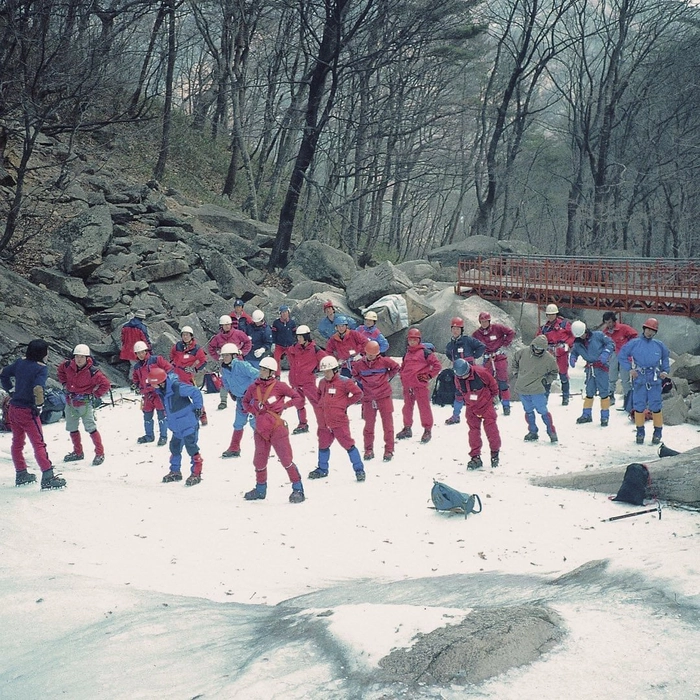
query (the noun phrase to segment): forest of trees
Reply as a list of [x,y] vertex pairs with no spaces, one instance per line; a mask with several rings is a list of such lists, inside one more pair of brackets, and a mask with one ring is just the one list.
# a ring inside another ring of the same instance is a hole
[[8,144],[20,144],[21,157],[12,164],[13,185],[2,187],[0,252],[19,230],[28,168],[39,134],[58,136],[71,145],[82,133],[158,120],[160,145],[152,166],[154,178],[167,182],[174,115],[184,115],[191,129],[222,145],[231,158],[217,193],[229,198],[249,216],[278,227],[269,269],[286,265],[292,239],[317,239],[338,247],[360,261],[376,256],[399,260],[424,256],[430,249],[476,235],[525,240],[548,254],[700,257],[700,237],[694,231],[700,212],[700,49],[700,19],[696,5],[680,0],[442,0],[108,0],[0,0],[0,165]]

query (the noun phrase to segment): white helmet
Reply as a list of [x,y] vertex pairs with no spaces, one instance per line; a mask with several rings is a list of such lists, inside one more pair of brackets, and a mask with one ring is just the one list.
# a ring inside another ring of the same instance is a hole
[[320,371],[324,371],[336,369],[340,366],[336,358],[332,356],[327,356],[321,359],[319,366]]
[[74,347],[73,355],[78,355],[87,357],[90,356],[90,350],[87,344],[79,344]]
[[264,357],[260,362],[260,368],[265,368],[273,372],[277,372],[278,367],[277,363],[274,358],[270,357]]
[[303,335],[311,333],[311,331],[309,327],[305,325],[301,325],[297,327],[296,331],[296,335]]
[[372,320],[376,322],[378,319],[377,313],[373,311],[366,311],[364,315],[364,319],[367,320]]
[[253,322],[258,323],[264,320],[265,316],[263,311],[256,309],[252,314],[251,318]]
[[557,314],[559,313],[559,309],[557,305],[552,303],[548,304],[545,310],[545,315]]
[[137,353],[143,351],[148,351],[148,345],[143,341],[137,341],[134,345],[133,349],[134,353]]
[[189,326],[183,326],[180,332],[181,335],[185,333],[189,333],[190,335],[194,335],[194,333],[193,329]]
[[229,354],[234,355],[241,354],[240,350],[236,344],[232,343],[225,343],[220,350],[220,354]]
[[232,324],[232,319],[230,315],[222,315],[219,319],[219,325]]
[[583,321],[577,320],[572,323],[571,329],[573,334],[576,338],[582,337],[586,332],[586,325]]

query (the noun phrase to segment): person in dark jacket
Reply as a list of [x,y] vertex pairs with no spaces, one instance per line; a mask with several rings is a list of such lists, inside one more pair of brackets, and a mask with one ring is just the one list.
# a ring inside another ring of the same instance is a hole
[[296,335],[297,323],[291,316],[290,307],[286,305],[279,306],[279,318],[273,321],[271,329],[274,346],[274,358],[278,365],[277,376],[279,380],[281,369],[281,361],[283,357],[287,356],[288,349],[296,343]]
[[232,324],[233,329],[242,331],[247,333],[248,326],[252,324],[252,318],[244,309],[244,303],[242,299],[236,299],[234,303],[234,308],[231,314]]
[[28,345],[25,358],[17,360],[0,371],[0,383],[5,391],[10,392],[14,391],[10,400],[8,420],[12,433],[11,454],[16,473],[16,487],[36,482],[35,474],[28,472],[23,450],[25,439],[28,438],[33,448],[35,457],[42,473],[41,489],[56,489],[66,486],[66,480],[54,473],[43,436],[42,426],[39,418],[44,401],[45,386],[48,375],[47,361],[48,355],[48,343],[42,339],[33,339]]
[[158,395],[164,406],[169,428],[172,434],[170,442],[170,471],[162,479],[163,484],[182,480],[181,467],[183,445],[191,458],[191,473],[186,482],[187,487],[200,483],[203,463],[198,444],[199,421],[203,405],[203,398],[201,392],[197,387],[180,381],[174,371],[166,372],[163,368],[154,365],[150,367],[146,381],[153,391]]
[[270,327],[266,322],[264,312],[257,308],[252,315],[252,324],[247,326],[247,333],[251,343],[251,349],[244,355],[244,359],[258,369],[263,357],[270,356],[272,352],[273,337]]
[[[448,358],[453,364],[458,359],[475,359],[479,358],[484,354],[485,348],[484,344],[479,340],[469,335],[464,335],[464,320],[460,317],[455,317],[451,319],[451,338],[446,347],[446,354]],[[460,414],[464,404],[459,393],[456,393],[453,405],[453,415],[445,421],[445,425],[452,425],[460,423]]]

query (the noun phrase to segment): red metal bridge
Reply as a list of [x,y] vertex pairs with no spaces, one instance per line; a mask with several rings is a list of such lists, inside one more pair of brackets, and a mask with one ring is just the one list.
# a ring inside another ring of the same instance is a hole
[[460,258],[455,293],[467,296],[475,294],[488,300],[526,302],[542,305],[554,303],[561,307],[594,309],[667,315],[700,316],[700,260],[675,260],[547,257],[541,256],[504,256],[472,259]]

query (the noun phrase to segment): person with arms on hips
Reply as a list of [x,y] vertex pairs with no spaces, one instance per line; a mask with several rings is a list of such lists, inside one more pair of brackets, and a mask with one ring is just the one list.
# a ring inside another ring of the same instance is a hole
[[422,343],[422,338],[420,330],[416,328],[409,328],[407,335],[407,350],[400,369],[400,377],[402,382],[404,403],[402,412],[403,428],[395,437],[399,440],[412,438],[412,430],[414,406],[417,404],[423,432],[421,443],[426,444],[431,440],[433,420],[428,384],[441,370],[440,362],[432,348]]
[[[446,347],[446,354],[448,358],[453,364],[458,359],[465,359],[470,361],[482,357],[485,351],[485,346],[481,341],[474,337],[464,334],[464,320],[460,317],[452,317],[450,329],[451,338]],[[459,394],[456,394],[453,404],[453,415],[445,421],[445,425],[452,425],[460,423],[460,414],[464,404]]]
[[73,352],[73,359],[64,361],[57,368],[58,381],[62,384],[66,397],[66,406],[65,411],[66,427],[71,439],[73,450],[64,457],[64,462],[80,461],[84,459],[84,455],[79,427],[81,420],[94,445],[95,455],[92,462],[93,466],[101,465],[105,459],[104,447],[95,419],[93,398],[99,399],[108,393],[111,387],[109,380],[95,365],[88,346],[84,344],[77,344]]
[[374,458],[374,443],[376,416],[380,415],[382,424],[384,441],[384,452],[383,461],[388,462],[393,458],[394,444],[393,402],[390,381],[399,373],[400,367],[392,358],[380,355],[380,344],[373,339],[366,343],[363,356],[352,365],[353,378],[363,391],[362,406],[362,415],[365,425],[363,433],[364,445],[364,462]]
[[247,361],[257,368],[260,364],[263,357],[272,355],[272,348],[273,338],[271,330],[265,320],[264,311],[257,309],[252,313],[252,324],[248,325],[247,329],[248,335],[251,341],[251,350],[243,356]]
[[[318,323],[318,331],[325,339],[329,339],[336,331],[336,310],[332,301],[326,301],[323,306],[324,318]],[[354,330],[356,327],[356,323],[353,318],[347,317],[347,325],[349,329]]]
[[319,382],[317,393],[318,440],[319,444],[317,468],[308,474],[310,479],[324,478],[328,476],[331,445],[335,439],[347,452],[358,482],[365,482],[366,475],[360,453],[351,434],[347,410],[350,405],[361,402],[363,393],[355,382],[340,375],[338,361],[334,356],[327,356],[322,359],[318,367],[324,376]]
[[152,346],[145,321],[147,315],[145,310],[137,310],[131,319],[122,326],[120,331],[121,343],[120,359],[131,362],[132,367],[137,359],[133,349],[134,345],[138,342],[144,342],[150,351]]
[[518,350],[513,357],[512,368],[516,391],[520,397],[528,427],[528,432],[525,436],[524,440],[529,442],[539,440],[536,413],[540,414],[551,442],[556,443],[558,439],[552,416],[548,409],[548,397],[551,384],[558,375],[558,368],[557,363],[553,356],[547,352],[548,346],[547,338],[543,335],[538,335],[533,340],[529,347]]
[[623,399],[626,400],[632,389],[628,370],[620,370],[618,355],[619,350],[629,341],[635,338],[639,335],[635,329],[628,325],[617,321],[616,312],[608,311],[603,314],[603,321],[602,332],[612,340],[615,346],[615,352],[611,355],[609,365],[610,399],[610,405],[614,405],[615,401],[615,392],[618,376],[621,379]]
[[203,405],[203,398],[200,390],[193,385],[180,381],[174,372],[167,372],[160,367],[153,365],[149,369],[146,381],[151,388],[158,396],[164,406],[171,435],[170,446],[170,470],[162,479],[162,483],[170,483],[182,480],[181,467],[183,445],[191,459],[191,472],[185,483],[189,486],[200,484],[203,462],[198,444],[199,421]]
[[365,344],[370,341],[375,341],[379,346],[382,356],[389,350],[389,344],[387,340],[376,325],[378,317],[375,311],[368,311],[364,313],[364,323],[357,327],[356,331],[363,339]]
[[296,341],[296,335],[297,323],[291,316],[290,306],[285,305],[279,306],[279,317],[273,321],[271,329],[274,346],[274,358],[278,366],[278,380],[281,369],[281,361],[286,355],[288,358],[288,350]]
[[478,318],[480,326],[472,335],[483,343],[485,347],[483,358],[483,366],[487,368],[495,378],[497,382],[504,416],[510,415],[510,393],[508,379],[508,360],[505,350],[512,342],[515,337],[515,331],[505,325],[492,323],[490,313],[481,311]]
[[[231,316],[223,315],[219,319],[219,332],[212,337],[208,344],[208,354],[216,362],[220,362],[220,351],[224,344],[232,343],[236,345],[244,356],[248,354],[252,348],[252,344],[247,332],[234,328]],[[228,391],[222,382],[220,390],[220,402],[218,406],[218,410],[224,410],[227,406]]]
[[335,320],[336,332],[329,338],[325,350],[327,354],[335,357],[338,361],[341,375],[349,379],[352,375],[351,366],[353,361],[359,358],[364,348],[365,343],[361,335],[355,330],[349,329],[348,320],[345,316],[336,315]]
[[155,441],[154,422],[154,411],[157,415],[159,428],[158,447],[167,444],[167,424],[165,410],[161,397],[147,380],[149,372],[153,367],[159,367],[166,373],[173,370],[172,365],[160,355],[152,355],[144,342],[140,341],[135,344],[134,349],[137,360],[132,373],[132,382],[139,388],[141,395],[141,408],[143,415],[145,434],[136,441],[141,444],[148,443]]
[[572,330],[575,340],[571,348],[569,359],[570,367],[575,367],[578,356],[585,360],[585,395],[582,415],[575,421],[579,424],[592,422],[592,406],[597,392],[599,396],[601,405],[600,422],[601,427],[607,427],[609,423],[609,381],[608,364],[609,358],[614,350],[614,344],[612,340],[601,332],[588,330],[584,322],[577,320],[572,323]]
[[29,439],[33,449],[35,458],[42,472],[41,489],[56,489],[66,486],[66,480],[54,472],[44,439],[40,416],[44,401],[45,386],[48,375],[47,361],[48,357],[48,343],[42,339],[34,339],[28,343],[25,357],[3,368],[0,374],[0,383],[5,391],[11,394],[8,410],[8,421],[12,433],[11,454],[15,470],[15,485],[22,486],[36,482],[36,475],[28,471],[23,451],[25,439]]
[[240,349],[234,344],[225,344],[221,349],[221,373],[224,386],[236,403],[236,409],[233,427],[233,433],[229,447],[220,456],[225,459],[239,457],[241,453],[241,443],[245,425],[250,421],[252,430],[255,428],[253,415],[245,411],[242,399],[247,390],[259,376],[259,369],[243,359]]
[[245,493],[244,498],[249,501],[265,499],[267,491],[267,467],[271,449],[273,449],[292,483],[292,491],[289,497],[289,503],[302,503],[305,499],[304,490],[299,471],[294,462],[287,424],[280,416],[284,410],[291,407],[300,408],[301,396],[288,385],[274,378],[279,369],[277,363],[272,357],[264,357],[260,363],[260,376],[248,388],[243,398],[243,409],[254,417],[254,436],[255,450],[253,460],[256,478],[256,486],[250,491]]
[[661,443],[663,425],[662,402],[662,381],[667,377],[670,370],[669,353],[668,348],[655,337],[659,326],[657,319],[649,317],[642,326],[642,335],[629,341],[621,347],[618,353],[618,359],[623,370],[628,371],[632,384],[632,397],[637,444],[643,444],[645,439],[644,414],[646,407],[652,412],[653,427],[652,445]]
[[[170,352],[170,361],[179,380],[185,383],[196,386],[195,376],[198,371],[205,367],[207,360],[204,349],[196,343],[193,329],[189,326],[184,326],[181,330],[181,340],[175,343]],[[200,421],[202,426],[207,425],[208,421],[204,406],[201,412]]]
[[548,304],[545,310],[546,322],[539,330],[539,334],[546,336],[548,343],[548,350],[555,358],[557,364],[562,393],[562,406],[569,405],[570,397],[569,364],[569,353],[575,339],[571,329],[571,323],[559,315],[559,307],[555,304]]
[[287,355],[290,368],[289,373],[289,383],[300,395],[302,399],[301,405],[297,410],[299,424],[291,434],[300,434],[309,432],[308,418],[305,403],[307,398],[316,414],[317,389],[316,374],[319,369],[319,363],[326,355],[324,351],[317,347],[312,339],[310,328],[304,324],[296,328],[296,343],[288,349]]
[[232,320],[232,326],[235,330],[239,330],[247,333],[248,326],[252,324],[252,318],[244,309],[244,303],[242,299],[236,299],[234,303],[234,307],[230,316]]

